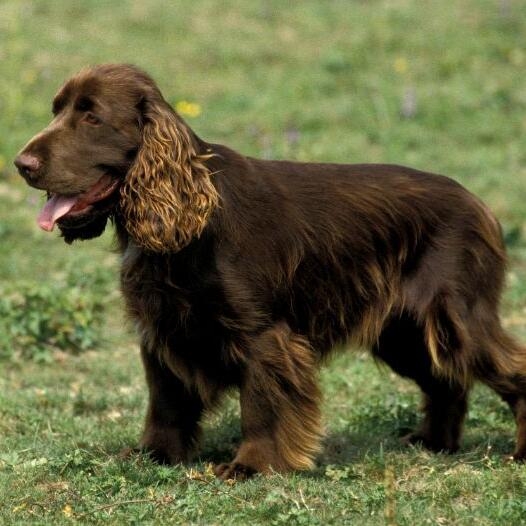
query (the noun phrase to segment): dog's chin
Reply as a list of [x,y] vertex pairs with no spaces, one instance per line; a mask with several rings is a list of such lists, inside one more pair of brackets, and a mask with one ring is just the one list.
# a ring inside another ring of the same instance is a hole
[[114,210],[115,203],[97,203],[88,209],[78,214],[65,216],[57,221],[57,225],[65,242],[69,244],[77,240],[86,240],[96,238],[103,234],[108,221]]

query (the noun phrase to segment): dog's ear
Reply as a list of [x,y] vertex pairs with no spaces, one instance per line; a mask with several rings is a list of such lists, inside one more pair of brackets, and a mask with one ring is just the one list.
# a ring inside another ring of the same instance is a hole
[[212,155],[206,152],[200,152],[197,138],[186,124],[164,100],[155,88],[142,98],[138,106],[141,114],[142,141],[135,159],[127,174],[121,189],[120,206],[126,230],[138,245],[151,252],[166,253],[180,250],[194,238],[199,236],[204,228],[211,213],[218,201],[218,194],[210,179],[210,172],[205,163]]

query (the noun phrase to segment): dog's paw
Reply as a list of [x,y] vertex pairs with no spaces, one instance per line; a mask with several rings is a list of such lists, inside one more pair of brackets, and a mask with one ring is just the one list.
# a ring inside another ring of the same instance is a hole
[[429,450],[438,453],[440,452],[449,454],[454,453],[459,449],[458,444],[448,443],[444,440],[439,440],[429,437],[422,433],[416,431],[408,434],[402,437],[401,440],[404,445],[420,445]]
[[216,477],[222,480],[233,480],[237,481],[246,480],[258,472],[250,467],[237,462],[232,462],[230,463],[224,463],[216,465],[213,470]]
[[519,450],[521,451],[516,451],[510,456],[508,458],[510,461],[518,463],[526,463],[526,451],[524,450]]

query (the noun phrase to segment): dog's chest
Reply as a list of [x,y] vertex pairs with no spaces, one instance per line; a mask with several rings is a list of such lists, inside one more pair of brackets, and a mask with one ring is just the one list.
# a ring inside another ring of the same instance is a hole
[[150,352],[158,354],[174,373],[186,383],[196,386],[206,380],[209,384],[215,378],[223,378],[228,383],[235,382],[236,373],[224,354],[231,344],[232,336],[221,321],[225,319],[225,302],[220,289],[212,284],[205,273],[172,258],[145,254],[132,245],[124,252],[121,273],[121,286],[129,314],[134,321],[140,334],[142,345]]

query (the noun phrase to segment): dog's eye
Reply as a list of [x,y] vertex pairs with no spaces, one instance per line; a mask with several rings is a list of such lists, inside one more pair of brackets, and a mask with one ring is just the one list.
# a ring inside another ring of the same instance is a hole
[[91,125],[98,125],[102,124],[102,123],[101,119],[91,112],[86,112],[81,121]]

